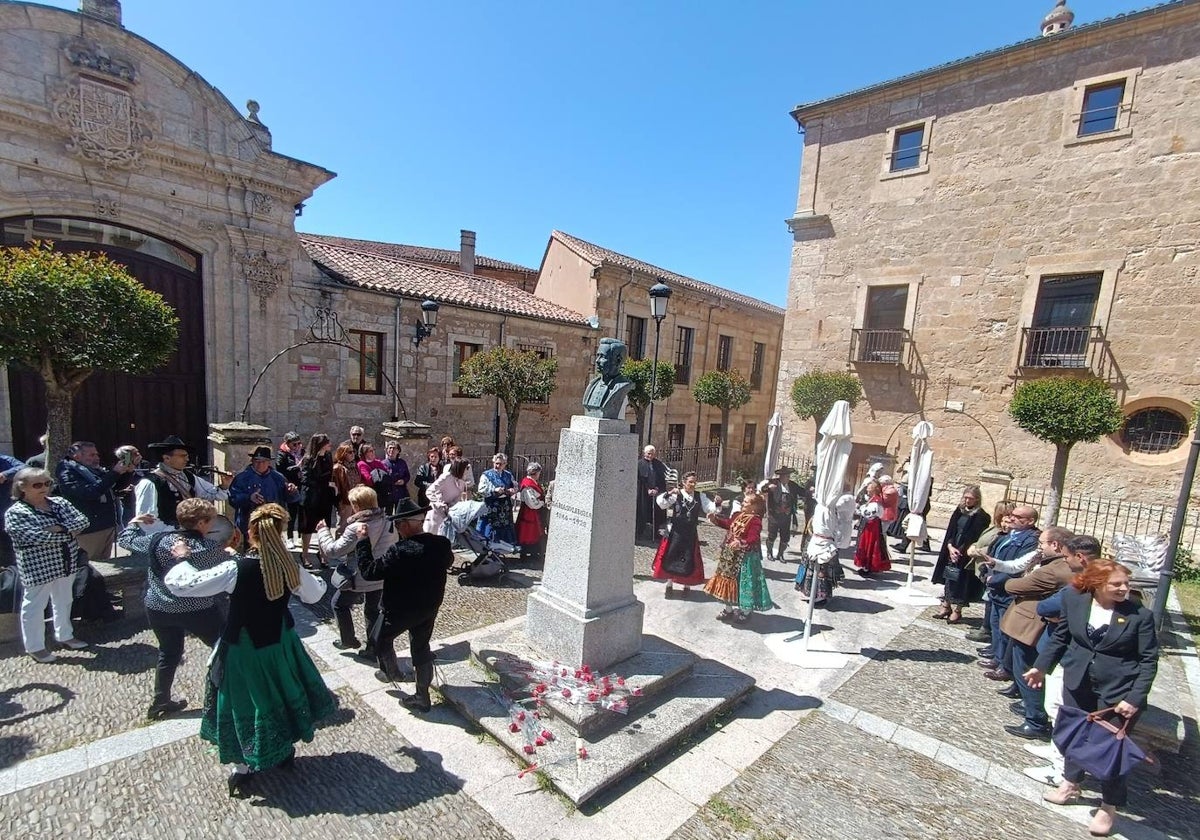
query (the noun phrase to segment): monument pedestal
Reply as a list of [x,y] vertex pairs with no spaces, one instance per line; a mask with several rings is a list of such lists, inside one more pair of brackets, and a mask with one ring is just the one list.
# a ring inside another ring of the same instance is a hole
[[[638,458],[637,440],[622,420],[576,416],[561,437],[543,581],[529,597],[525,625],[472,640],[470,658],[440,665],[442,696],[527,764],[535,764],[573,803],[580,804],[672,747],[744,697],[754,687],[754,679],[717,662],[702,660],[687,650],[659,638],[642,636],[644,605],[632,594]],[[630,692],[626,713],[604,708],[600,697],[543,693],[535,697],[530,675],[557,671],[552,662],[571,673],[585,665],[597,676],[611,675]],[[542,718],[537,722],[554,736],[535,748],[521,727],[514,733],[514,708],[534,712],[535,703]],[[579,747],[586,749],[587,758],[578,757]]]

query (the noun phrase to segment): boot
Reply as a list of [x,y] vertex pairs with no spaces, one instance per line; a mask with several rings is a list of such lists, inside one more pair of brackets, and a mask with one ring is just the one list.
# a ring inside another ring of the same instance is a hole
[[360,647],[360,643],[355,634],[355,626],[352,611],[339,609],[334,611],[335,619],[337,624],[340,640],[334,643],[335,647],[342,650],[356,650]]
[[427,712],[431,710],[431,704],[430,689],[433,677],[433,663],[429,662],[416,667],[415,687],[414,694],[410,697],[406,697],[401,701],[405,707],[411,710],[421,712]]

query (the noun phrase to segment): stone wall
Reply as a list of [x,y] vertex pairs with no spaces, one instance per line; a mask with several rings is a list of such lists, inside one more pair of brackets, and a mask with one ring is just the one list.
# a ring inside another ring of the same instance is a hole
[[[886,449],[904,456],[911,442],[908,430],[922,413],[937,426],[935,467],[940,483],[977,480],[980,468],[997,461],[1022,484],[1041,485],[1048,480],[1054,450],[1017,428],[1005,411],[1015,383],[1045,373],[1018,366],[1022,328],[1030,326],[1040,280],[1044,275],[1097,272],[1105,276],[1095,315],[1103,337],[1094,370],[1113,385],[1127,412],[1152,405],[1183,412],[1200,394],[1200,341],[1192,323],[1200,297],[1196,274],[1200,266],[1200,111],[1185,106],[1200,93],[1200,7],[1188,7],[1035,43],[917,80],[799,111],[805,132],[778,400],[785,407],[792,381],[807,369],[848,367],[852,328],[861,326],[869,286],[908,284],[911,351],[902,365],[854,364],[867,397],[853,414],[857,452]],[[1072,454],[1067,489],[1094,495],[1168,502],[1177,493],[1187,444],[1165,455],[1129,455],[1115,439],[1077,446]],[[1088,142],[1075,136],[1083,85],[1117,75],[1126,77],[1133,92],[1128,128]],[[888,129],[923,120],[927,122],[927,166],[902,177],[884,174]],[[787,448],[811,450],[811,423],[785,423]]]

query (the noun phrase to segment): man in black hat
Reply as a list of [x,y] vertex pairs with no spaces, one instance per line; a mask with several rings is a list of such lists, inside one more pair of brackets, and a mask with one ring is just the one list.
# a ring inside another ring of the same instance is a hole
[[288,482],[284,475],[274,469],[274,455],[270,446],[257,446],[250,454],[250,464],[235,476],[228,489],[230,505],[235,509],[235,523],[243,535],[247,536],[250,513],[256,508],[266,503],[276,503],[286,509],[290,499],[298,493],[297,485]]
[[438,612],[443,600],[448,571],[454,560],[450,541],[441,535],[423,533],[422,526],[427,507],[418,507],[409,499],[400,499],[394,517],[400,540],[379,558],[374,557],[365,522],[349,526],[357,529],[358,542],[356,548],[360,574],[365,580],[384,580],[380,615],[370,631],[383,678],[393,681],[398,680],[400,672],[394,649],[394,639],[407,630],[409,634],[411,659],[416,673],[415,694],[402,702],[408,709],[425,712],[431,708],[430,687],[432,682],[434,658],[430,644]]
[[[783,561],[790,537],[791,529],[797,518],[797,511],[802,489],[790,476],[794,471],[791,467],[781,466],[775,472],[775,476],[768,481],[765,488],[767,499],[767,516],[768,532],[766,554],[768,559]],[[779,544],[778,553],[774,549],[777,539]]]
[[143,531],[150,533],[160,530],[174,529],[179,526],[175,511],[178,503],[186,498],[198,498],[210,501],[224,501],[228,499],[228,490],[215,486],[197,475],[187,466],[191,449],[178,437],[173,435],[160,442],[151,444],[147,447],[152,459],[157,458],[160,463],[135,487],[136,515],[152,514],[155,518],[155,523],[142,525]]

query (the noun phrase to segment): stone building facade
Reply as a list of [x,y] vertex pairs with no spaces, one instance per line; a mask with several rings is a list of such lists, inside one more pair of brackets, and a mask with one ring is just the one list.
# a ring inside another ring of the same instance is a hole
[[690,387],[703,373],[715,369],[738,369],[751,380],[751,402],[730,416],[728,464],[758,457],[765,451],[769,420],[773,411],[784,311],[772,304],[654,266],[559,231],[553,231],[544,254],[537,289],[538,296],[592,317],[602,335],[616,335],[626,341],[633,357],[653,358],[655,324],[650,312],[649,288],[662,280],[672,289],[666,316],[661,325],[659,359],[676,365],[676,386],[673,395],[655,409],[653,443],[669,449],[708,445],[719,438],[721,419],[719,410],[696,403]]
[[[794,244],[777,401],[785,406],[795,376],[816,368],[855,370],[866,396],[853,414],[857,462],[883,451],[904,459],[913,423],[922,416],[936,424],[935,467],[939,483],[977,482],[981,468],[999,466],[1023,485],[1045,486],[1054,450],[1018,428],[1005,411],[1016,383],[1051,374],[1096,374],[1111,384],[1125,409],[1126,427],[1112,438],[1073,449],[1066,489],[1096,497],[1168,502],[1177,494],[1189,436],[1190,403],[1200,396],[1200,339],[1193,325],[1200,298],[1200,113],[1192,104],[1200,92],[1200,1],[1179,0],[1074,29],[1062,2],[1044,22],[1047,35],[794,109],[804,139],[797,211],[788,222]],[[785,445],[803,452],[812,448],[812,424],[787,423]]]

